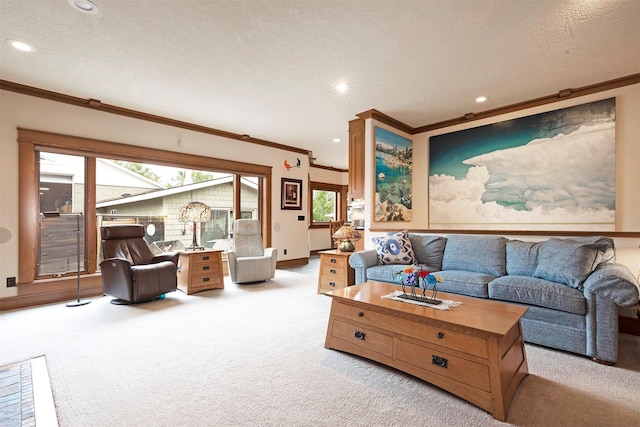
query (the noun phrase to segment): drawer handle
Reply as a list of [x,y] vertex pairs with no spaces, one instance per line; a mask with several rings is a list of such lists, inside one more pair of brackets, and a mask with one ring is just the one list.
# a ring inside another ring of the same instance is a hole
[[203,277],[203,282],[207,282],[211,279],[209,277],[205,277],[204,279]]
[[363,340],[364,342],[366,333],[359,331],[355,331],[354,334],[354,336],[356,339]]
[[335,269],[331,269],[330,272],[331,274],[335,274],[336,272],[336,270]]
[[448,359],[440,357],[433,355],[432,354],[431,363],[435,365],[443,368],[447,368]]
[[362,312],[358,312],[357,315],[359,317],[363,317],[364,315],[364,313]]
[[442,339],[444,336],[445,335],[441,332],[439,332],[436,334],[436,338],[438,339]]
[[211,258],[208,256],[203,256],[202,260],[203,259],[204,260],[208,260]]
[[337,262],[336,259],[332,258],[330,259],[330,263],[336,263]]
[[329,282],[329,286],[334,287],[336,286],[335,282]]
[[201,269],[205,270],[209,270],[210,268],[210,266],[203,266],[203,268]]

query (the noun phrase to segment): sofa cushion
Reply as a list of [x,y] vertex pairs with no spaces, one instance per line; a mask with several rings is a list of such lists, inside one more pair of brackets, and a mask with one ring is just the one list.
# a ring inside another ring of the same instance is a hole
[[407,265],[391,264],[389,265],[379,265],[367,268],[367,280],[379,281],[391,283],[395,283],[396,274],[404,268],[406,268]]
[[380,237],[372,238],[378,257],[379,264],[402,264],[406,265],[411,264],[415,264],[415,257],[407,231],[405,230],[400,232]]
[[538,262],[539,252],[544,242],[526,242],[515,240],[509,240],[506,244],[506,270],[508,275],[527,276],[533,276]]
[[448,270],[435,273],[444,280],[437,284],[437,290],[447,292],[475,297],[485,298],[489,298],[488,287],[488,283],[497,278],[492,275],[465,271]]
[[424,265],[427,270],[432,271],[437,271],[442,269],[442,261],[446,242],[446,238],[442,236],[425,235],[409,234],[409,238],[413,249],[417,264]]
[[544,242],[541,248],[537,266],[534,273],[533,277],[560,283],[582,290],[584,282],[591,272],[603,261],[605,254],[598,245],[590,243],[583,243],[578,241],[567,239],[551,238]]
[[576,289],[557,283],[537,278],[525,276],[512,276],[510,275],[497,278],[488,284],[489,297],[493,299],[539,306],[576,314],[586,315],[586,300],[582,292]]
[[454,270],[483,273],[495,276],[502,276],[506,274],[506,243],[508,239],[498,236],[454,235],[448,235],[444,252],[442,266],[442,270]]

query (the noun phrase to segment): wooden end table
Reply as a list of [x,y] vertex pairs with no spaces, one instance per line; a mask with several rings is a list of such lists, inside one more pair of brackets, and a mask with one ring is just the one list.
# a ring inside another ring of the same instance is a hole
[[178,289],[189,295],[200,291],[212,289],[224,289],[224,281],[222,261],[222,250],[206,249],[204,250],[186,251],[180,252],[177,273]]

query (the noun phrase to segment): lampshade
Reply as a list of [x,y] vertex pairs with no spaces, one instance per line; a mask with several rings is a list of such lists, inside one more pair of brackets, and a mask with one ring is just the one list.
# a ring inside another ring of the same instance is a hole
[[337,240],[357,240],[361,238],[361,234],[357,231],[350,225],[343,225],[334,233],[332,237]]
[[203,249],[205,247],[197,245],[197,238],[196,223],[207,222],[211,220],[211,210],[209,206],[201,202],[192,201],[180,208],[179,219],[182,222],[193,222],[193,238],[192,245],[186,249],[194,250]]
[[339,250],[346,252],[351,252],[355,250],[355,247],[352,242],[357,240],[361,238],[361,234],[357,231],[350,225],[343,225],[333,234],[333,238],[340,241]]
[[182,222],[207,222],[211,220],[211,210],[209,206],[201,202],[196,201],[192,201],[185,205],[180,208],[179,215],[179,220]]

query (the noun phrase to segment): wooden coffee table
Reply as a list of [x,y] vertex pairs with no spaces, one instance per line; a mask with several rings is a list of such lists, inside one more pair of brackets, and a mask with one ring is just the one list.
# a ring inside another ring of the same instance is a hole
[[410,374],[448,391],[488,411],[498,420],[505,421],[510,403],[519,383],[529,374],[520,321],[527,307],[439,292],[437,298],[458,301],[463,304],[449,310],[440,310],[410,303],[380,298],[400,288],[399,286],[377,282],[367,282],[326,293],[333,299],[324,348],[344,351],[376,361]]

